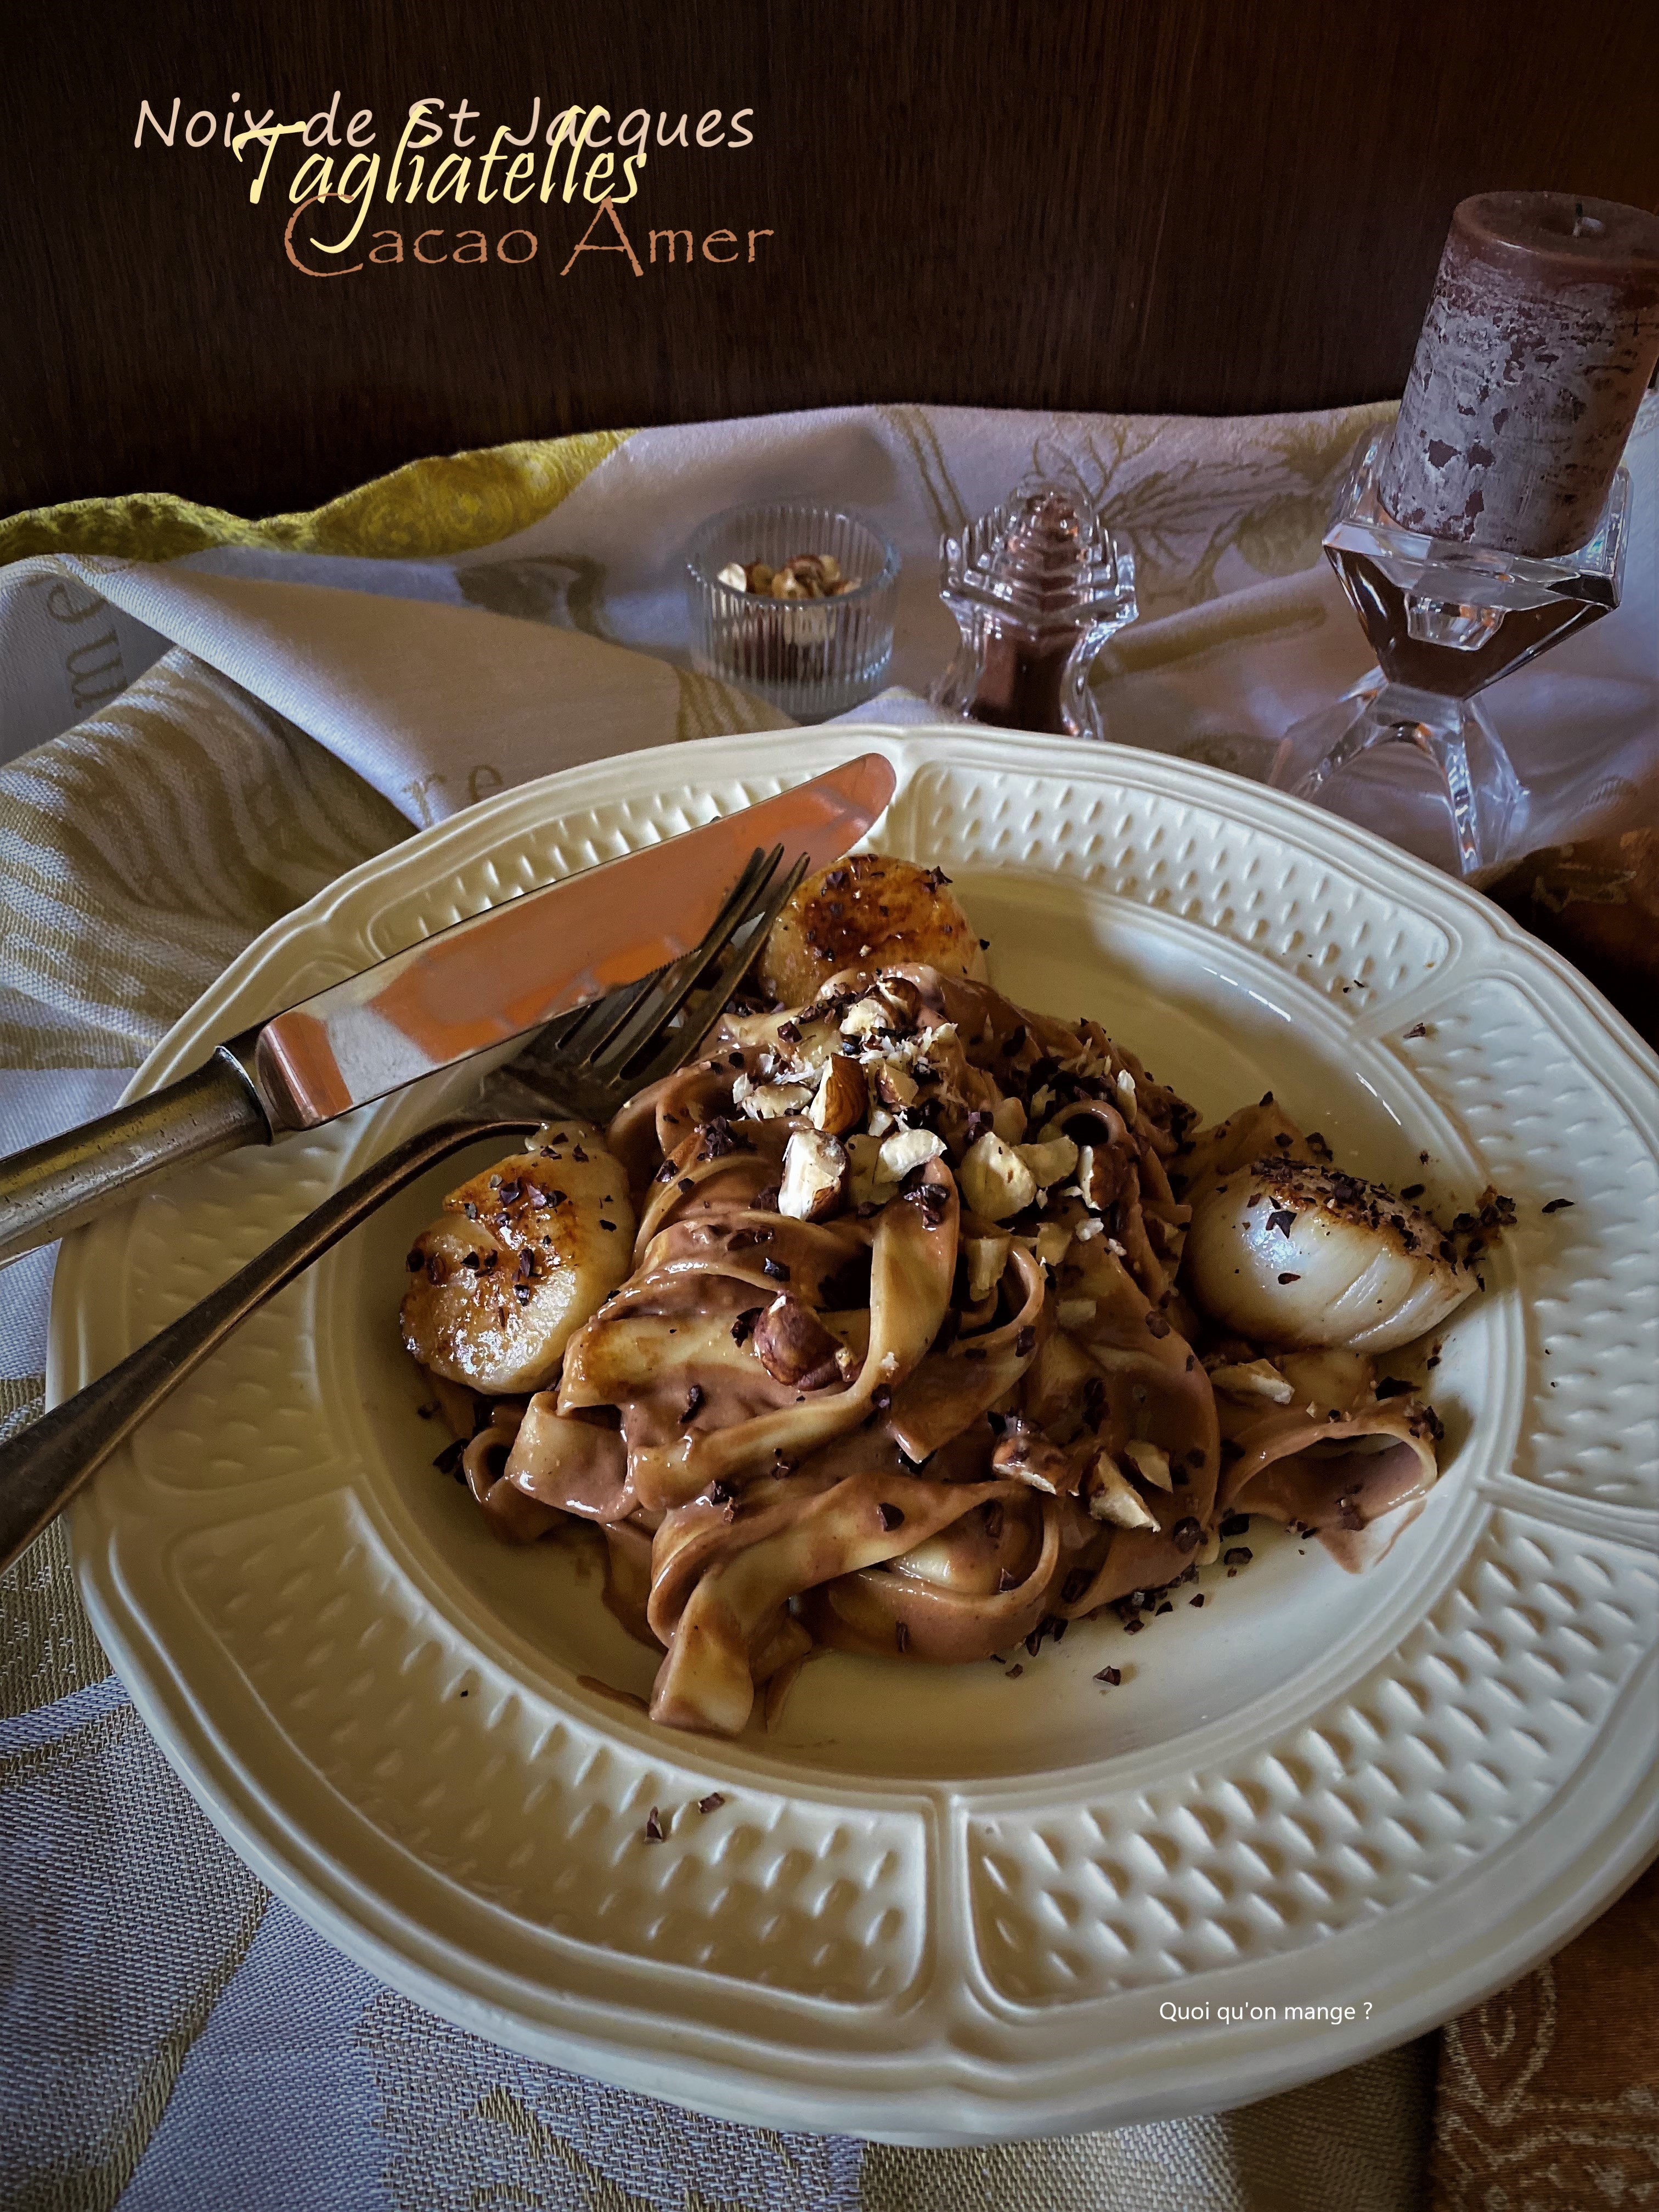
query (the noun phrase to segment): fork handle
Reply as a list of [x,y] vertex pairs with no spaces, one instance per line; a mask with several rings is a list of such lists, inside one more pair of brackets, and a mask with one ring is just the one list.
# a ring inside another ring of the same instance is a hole
[[203,1162],[246,1145],[270,1145],[273,1131],[238,1049],[252,1042],[252,1033],[220,1047],[203,1066],[163,1089],[131,1102],[80,1127],[0,1160],[0,1267],[136,1195],[149,1182],[191,1162]]
[[240,1323],[390,1197],[441,1160],[483,1137],[533,1130],[545,1119],[546,1107],[532,1116],[459,1119],[440,1123],[407,1139],[331,1195],[214,1291],[103,1376],[51,1411],[0,1449],[0,1571],[9,1565],[105,1460]]

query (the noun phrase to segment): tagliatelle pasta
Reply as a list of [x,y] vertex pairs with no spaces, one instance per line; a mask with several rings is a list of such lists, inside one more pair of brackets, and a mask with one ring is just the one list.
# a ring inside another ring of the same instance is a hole
[[[1438,1421],[1415,1387],[1378,1374],[1370,1352],[1436,1325],[1474,1288],[1470,1249],[1502,1223],[1502,1200],[1455,1238],[1403,1199],[1336,1171],[1269,1098],[1211,1129],[1097,1024],[1026,1012],[975,977],[911,961],[836,974],[802,1006],[727,1012],[703,1059],[630,1102],[605,1133],[558,1123],[497,1173],[466,1184],[412,1252],[404,1332],[458,1429],[458,1469],[500,1533],[526,1541],[571,1518],[595,1526],[608,1547],[607,1602],[661,1657],[650,1710],[663,1723],[730,1735],[777,1703],[805,1658],[824,1647],[942,1664],[987,1659],[1097,1610],[1195,1577],[1246,1514],[1292,1524],[1357,1563],[1368,1528],[1423,1498],[1436,1479]],[[478,1394],[468,1316],[495,1365],[537,1376],[530,1395]],[[514,1318],[548,1312],[562,1333],[541,1370],[514,1334]]]

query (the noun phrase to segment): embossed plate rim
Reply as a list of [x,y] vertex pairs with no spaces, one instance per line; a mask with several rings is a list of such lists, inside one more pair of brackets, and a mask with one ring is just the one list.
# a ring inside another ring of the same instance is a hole
[[[1039,2052],[1028,2065],[995,2043],[1024,2009],[1005,1994],[976,2017],[978,2041],[953,2028],[939,1984],[956,1918],[927,1929],[921,1977],[902,1996],[921,2041],[885,2053],[887,2087],[846,2054],[805,2069],[798,2053],[628,2004],[599,2004],[493,1974],[401,1914],[392,1899],[354,1894],[349,1870],[314,1838],[293,1836],[232,1743],[219,1740],[169,1658],[165,1634],[127,1587],[97,1491],[74,1518],[76,1566],[90,1612],[144,1718],[208,1814],[270,1884],[362,1963],[463,2025],[536,2055],[747,2121],[843,2128],[900,2141],[971,2141],[1122,2123],[1257,2098],[1402,2039],[1502,1984],[1583,1924],[1659,1842],[1637,1787],[1645,1743],[1638,1675],[1626,1681],[1588,1749],[1550,1802],[1592,1794],[1602,1815],[1594,1836],[1544,1850],[1543,1813],[1529,1824],[1530,1857],[1547,1863],[1452,1974],[1417,1976],[1360,2031],[1322,2039],[1314,2063],[1293,2041],[1223,2052],[1210,2038],[1171,2037],[1151,2065],[1128,2075]],[[665,748],[648,756],[655,787],[674,792],[740,781],[757,796],[866,741],[881,744],[900,768],[902,804],[914,769],[934,761],[1004,769],[1024,750],[1036,773],[1187,801],[1281,842],[1446,929],[1453,943],[1503,945],[1507,974],[1538,977],[1559,1032],[1567,999],[1577,1045],[1600,1037],[1604,1082],[1626,1109],[1659,1075],[1659,1062],[1573,970],[1472,895],[1366,833],[1212,770],[1137,751],[870,723],[782,739],[775,733]],[[629,755],[498,795],[352,872],[251,945],[149,1057],[131,1089],[151,1089],[240,1017],[263,977],[268,993],[302,949],[392,883],[405,913],[421,903],[418,879],[478,867],[482,856],[569,820],[638,781],[646,756]],[[54,1296],[51,1392],[73,1388],[101,1337],[86,1237],[67,1249]],[[902,1793],[946,1857],[957,1826],[975,1818],[973,1790],[939,1783]],[[1500,1510],[1526,1516],[1534,1486],[1504,1475],[1502,1496],[1487,1495],[1481,1527]],[[1200,1973],[1206,1984],[1306,1961],[1305,1950]],[[1375,1921],[1318,1940],[1347,1959],[1376,1933]],[[1592,1520],[1622,1519],[1635,1549],[1645,1516],[1595,1503]],[[1073,2032],[1115,2002],[1107,1996],[1066,2009]],[[827,1790],[799,1784],[803,1796],[854,1798],[862,1786],[851,1778]],[[988,1795],[1008,1810],[1037,1778]],[[670,1990],[696,1979],[678,1966],[661,1970]],[[649,1980],[631,1959],[618,1984]],[[804,2013],[824,2000],[781,1994]],[[940,1861],[930,1878],[961,1882]]]

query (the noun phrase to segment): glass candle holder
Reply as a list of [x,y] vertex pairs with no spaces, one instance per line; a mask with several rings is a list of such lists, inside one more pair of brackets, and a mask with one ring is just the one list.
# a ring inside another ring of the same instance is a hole
[[[900,559],[895,549],[868,521],[849,512],[811,504],[778,503],[734,507],[706,522],[688,550],[686,580],[694,660],[702,671],[763,696],[798,723],[818,722],[854,708],[883,688],[890,665]],[[775,573],[804,556],[830,556],[854,586],[833,597],[781,599],[721,580],[721,571],[762,562]]]
[[1136,619],[1133,556],[1117,542],[1080,483],[1032,477],[1022,483],[1010,500],[942,543],[940,597],[956,618],[961,635],[956,656],[928,694],[935,704],[988,725],[1099,739],[1103,735],[1099,709],[1086,682],[1091,665],[1113,632]]
[[1343,697],[1291,728],[1280,743],[1268,780],[1279,788],[1328,805],[1333,782],[1376,746],[1407,744],[1431,763],[1449,807],[1459,866],[1465,877],[1491,873],[1512,853],[1525,813],[1525,790],[1477,695],[1619,605],[1622,585],[1630,478],[1620,466],[1593,535],[1577,552],[1541,559],[1403,529],[1384,508],[1377,489],[1392,434],[1384,428],[1369,441],[1346,483],[1323,546],[1376,656],[1378,665]]

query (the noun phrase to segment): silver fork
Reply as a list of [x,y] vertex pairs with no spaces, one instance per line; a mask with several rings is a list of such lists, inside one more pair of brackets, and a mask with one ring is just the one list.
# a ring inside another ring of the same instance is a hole
[[241,1322],[386,1200],[443,1158],[485,1138],[529,1133],[562,1113],[604,1122],[635,1091],[672,1072],[696,1053],[805,868],[805,859],[780,876],[783,847],[756,852],[703,942],[668,968],[546,1025],[509,1061],[483,1079],[470,1109],[410,1137],[338,1190],[209,1296],[113,1368],[0,1448],[0,1569],[9,1564],[102,1462]]

